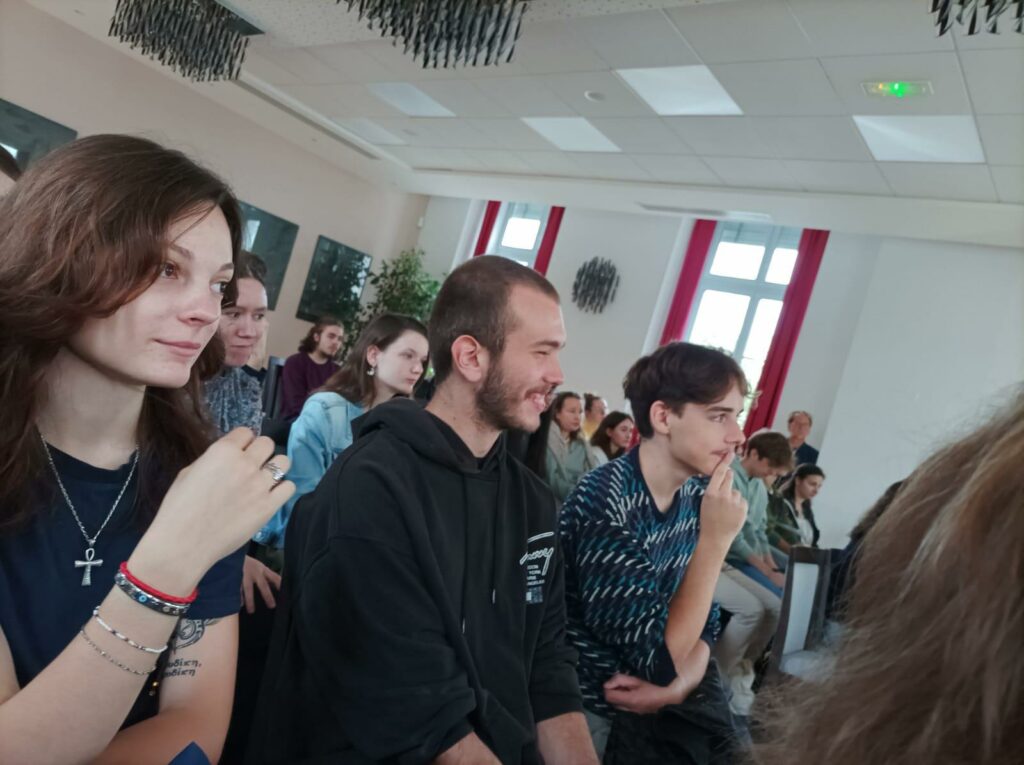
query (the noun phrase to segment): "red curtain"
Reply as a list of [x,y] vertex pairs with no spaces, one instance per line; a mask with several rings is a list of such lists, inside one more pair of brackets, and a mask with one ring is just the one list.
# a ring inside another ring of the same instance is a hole
[[482,220],[481,227],[474,251],[474,257],[485,254],[491,234],[501,206],[501,201],[490,200],[487,204],[484,215]]
[[676,288],[663,331],[659,346],[681,339],[686,326],[715,231],[717,223],[712,220],[699,219],[695,222],[678,279]]
[[793,275],[784,297],[784,303],[757,389],[760,394],[746,421],[744,430],[748,436],[762,428],[771,426],[775,418],[788,371],[806,312],[829,235],[827,230],[805,229],[802,234]]
[[540,246],[535,260],[534,269],[542,275],[546,275],[550,262],[565,208],[554,206],[550,210]]

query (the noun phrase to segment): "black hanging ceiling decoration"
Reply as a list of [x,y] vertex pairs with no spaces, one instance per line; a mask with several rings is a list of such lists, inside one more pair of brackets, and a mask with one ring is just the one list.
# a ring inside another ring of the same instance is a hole
[[583,312],[601,313],[609,303],[614,300],[620,280],[616,267],[610,260],[595,257],[582,265],[576,273],[572,291],[572,300]]
[[108,34],[193,81],[233,80],[237,78],[246,53],[249,35],[262,33],[256,28],[213,0],[118,0]]
[[335,0],[347,5],[349,10],[357,10],[360,19],[367,18],[371,28],[379,31],[382,37],[394,37],[396,46],[401,41],[405,53],[411,53],[426,68],[449,68],[460,64],[468,66],[489,65],[511,60],[520,31],[521,22],[530,0]]
[[965,29],[966,35],[974,35],[986,31],[990,33],[998,33],[998,20],[1009,8],[1014,9],[1010,15],[1012,29],[1019,33],[1024,33],[1024,0],[931,0],[931,13],[935,14],[939,37],[951,31],[954,21]]

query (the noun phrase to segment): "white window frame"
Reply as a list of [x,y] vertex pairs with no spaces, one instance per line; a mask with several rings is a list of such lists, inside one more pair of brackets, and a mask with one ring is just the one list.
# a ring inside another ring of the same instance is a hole
[[[485,253],[505,257],[524,264],[530,268],[534,268],[550,214],[551,206],[525,202],[502,202],[488,241]],[[531,250],[507,247],[501,244],[508,221],[513,217],[518,217],[539,220],[540,224],[534,246]],[[531,208],[539,208],[539,214],[528,214]]]

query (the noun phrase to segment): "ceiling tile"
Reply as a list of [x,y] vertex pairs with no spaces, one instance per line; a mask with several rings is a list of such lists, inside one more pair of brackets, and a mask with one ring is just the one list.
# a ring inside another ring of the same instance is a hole
[[710,67],[715,76],[747,115],[832,115],[846,113],[817,59],[798,60],[750,63],[718,64]]
[[571,32],[565,19],[524,25],[520,37],[516,45],[514,60],[523,71],[532,74],[548,74],[607,70],[608,66],[587,42]]
[[411,83],[403,82],[379,82],[366,84],[366,88],[371,94],[405,114],[415,117],[455,117],[454,113],[433,99],[427,94]]
[[677,133],[673,131],[658,117],[642,117],[640,118],[599,118],[591,119],[592,124],[596,127],[625,152],[631,154],[692,154],[691,150]]
[[813,56],[808,40],[782,0],[739,0],[734,2],[686,6],[665,11],[705,64],[733,62],[807,58]]
[[696,154],[708,156],[758,157],[771,157],[776,156],[773,151],[757,134],[750,119],[745,117],[667,117],[662,120],[670,129],[679,134]]
[[891,195],[892,191],[876,165],[872,162],[808,161],[799,160],[787,160],[783,163],[792,176],[805,190],[825,192]]
[[301,85],[301,78],[270,59],[253,52],[249,52],[246,57],[242,68],[245,73],[250,74],[267,83],[275,85]]
[[[468,77],[470,72],[475,72],[476,68],[470,67],[454,70],[450,68],[425,68],[415,59],[411,53],[406,54],[400,46],[394,45],[388,40],[378,40],[360,43],[360,51],[368,55],[394,73],[394,79],[399,80],[417,82],[423,80],[452,79],[454,71],[465,71]],[[511,75],[519,73],[516,68],[510,66],[507,74]]]
[[763,117],[751,118],[752,127],[778,157],[790,159],[872,161],[873,158],[851,118],[845,117]]
[[[608,72],[567,73],[545,77],[546,82],[556,94],[579,114],[588,117],[613,117],[652,116],[653,112],[650,107],[634,94],[615,74]],[[590,100],[584,94],[590,92],[599,100]]]
[[1012,165],[1024,165],[1024,115],[981,115],[975,118],[985,151],[986,160],[991,164]]
[[573,155],[558,151],[523,151],[517,152],[518,156],[527,164],[532,172],[539,175],[555,176],[571,175],[577,171],[577,164],[574,160]]
[[390,81],[400,79],[395,72],[364,51],[361,43],[342,43],[310,47],[303,49],[315,58],[320,60],[344,78],[342,82],[367,82]]
[[[850,113],[861,114],[970,114],[971,108],[957,56],[952,51],[899,55],[885,55],[825,58],[820,60],[834,88]],[[904,81],[931,81],[934,93],[904,99],[866,95],[862,86],[863,82],[881,82]]]
[[584,152],[574,154],[577,168],[572,174],[575,176],[598,179],[643,181],[651,179],[648,173],[639,166],[629,157],[620,155],[599,154]]
[[449,118],[379,118],[374,121],[389,132],[398,137],[411,146],[419,146],[449,148],[493,148],[495,144],[491,137],[483,134],[465,120]]
[[336,85],[311,85],[279,86],[283,92],[331,118],[344,117],[363,117],[370,118],[403,116],[401,112],[376,98],[361,84],[340,84]]
[[809,38],[815,56],[829,56],[915,52],[952,50],[953,46],[949,36],[937,37],[937,28],[924,0],[788,0],[790,10]]
[[708,67],[701,65],[678,67],[664,67],[616,70],[617,75],[656,113],[663,116],[678,116],[691,115],[710,116],[737,115],[743,112]]
[[725,157],[707,157],[704,161],[729,186],[770,189],[791,190],[800,189],[799,185],[780,160]]
[[976,114],[1024,114],[1024,48],[1020,49],[974,50],[960,52],[960,58]]
[[585,152],[603,152],[616,153],[622,151],[584,117],[561,118],[537,117],[522,118],[523,122],[558,148],[564,151]]
[[348,81],[345,75],[341,74],[313,55],[305,49],[276,47],[268,45],[260,49],[260,55],[293,74],[301,84],[311,85],[339,83]]
[[485,165],[468,152],[458,149],[448,149],[402,146],[387,147],[386,151],[412,167],[426,169],[443,168],[465,170],[485,170]]
[[700,185],[721,185],[722,181],[700,158],[691,156],[663,155],[635,155],[631,158],[654,179],[661,182]]
[[493,118],[514,116],[509,110],[468,81],[454,80],[425,81],[418,83],[418,87],[429,96],[460,117],[467,118],[472,117]]
[[487,97],[493,99],[513,114],[520,116],[576,116],[576,112],[545,85],[545,77],[496,77],[479,80],[472,80],[474,87]]
[[335,121],[339,126],[355,134],[364,140],[374,144],[387,146],[408,144],[406,140],[371,120],[362,118],[349,118]]
[[526,173],[530,171],[529,165],[514,152],[498,150],[467,150],[467,154],[480,162],[486,169],[497,172]]
[[1024,167],[1018,166],[991,166],[990,168],[1000,201],[1008,203],[1024,204]]
[[702,63],[661,9],[640,12],[593,16],[573,19],[568,22],[570,30],[588,43],[610,69],[625,68],[675,66]]
[[489,137],[495,147],[507,150],[524,151],[551,151],[551,144],[518,119],[469,119],[468,122],[479,132]]
[[979,49],[1024,48],[1024,35],[1015,32],[1008,22],[1011,8],[1008,8],[1006,13],[1000,20],[998,33],[983,32],[975,35],[967,35],[960,25],[954,25],[952,32],[956,48],[961,51]]
[[853,119],[875,159],[885,162],[984,163],[985,157],[974,121],[971,116],[889,116],[855,115]]
[[997,201],[996,193],[988,167],[983,165],[973,165],[930,163],[882,163],[880,169],[897,195],[911,197],[975,201]]

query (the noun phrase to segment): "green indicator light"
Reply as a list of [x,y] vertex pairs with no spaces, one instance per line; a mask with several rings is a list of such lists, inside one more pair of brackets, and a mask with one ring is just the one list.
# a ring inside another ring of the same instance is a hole
[[894,97],[898,99],[903,99],[927,95],[933,92],[930,81],[881,81],[879,82],[867,82],[863,83],[864,92],[868,95],[887,97]]

